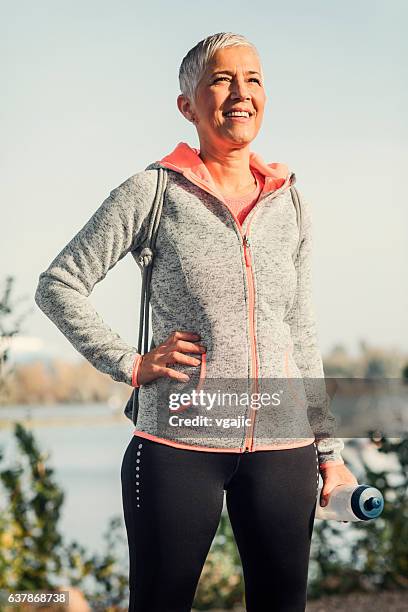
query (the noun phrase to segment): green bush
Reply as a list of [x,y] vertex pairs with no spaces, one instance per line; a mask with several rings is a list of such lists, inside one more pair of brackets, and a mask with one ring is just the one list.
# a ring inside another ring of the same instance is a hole
[[369,438],[377,447],[377,453],[394,456],[396,466],[395,470],[372,470],[361,457],[364,473],[364,482],[379,489],[384,497],[384,511],[376,520],[351,523],[347,529],[352,537],[349,548],[349,559],[345,561],[342,557],[344,550],[344,526],[333,521],[319,521],[315,523],[312,542],[311,565],[313,569],[313,578],[309,583],[309,594],[311,598],[317,598],[324,594],[346,593],[356,591],[366,591],[396,589],[408,589],[408,460],[408,438],[403,438],[393,441],[385,438],[377,439],[372,433]]
[[[9,591],[34,590],[55,590],[60,584],[78,586],[94,610],[112,612],[127,609],[128,587],[128,575],[117,561],[116,548],[123,533],[121,519],[112,519],[103,537],[107,553],[102,555],[91,555],[76,541],[66,544],[58,529],[58,524],[65,495],[54,480],[54,470],[46,465],[46,457],[40,453],[32,433],[17,422],[14,431],[20,453],[16,465],[0,470],[0,480],[2,505],[0,509],[0,588]],[[0,466],[4,458],[0,450]]]

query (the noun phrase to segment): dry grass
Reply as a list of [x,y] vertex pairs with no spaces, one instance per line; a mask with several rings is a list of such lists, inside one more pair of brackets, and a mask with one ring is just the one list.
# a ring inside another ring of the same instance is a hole
[[336,596],[324,597],[307,605],[306,612],[372,612],[375,610],[386,610],[389,612],[408,612],[408,590],[404,591],[394,591],[371,594],[353,593],[342,596]]

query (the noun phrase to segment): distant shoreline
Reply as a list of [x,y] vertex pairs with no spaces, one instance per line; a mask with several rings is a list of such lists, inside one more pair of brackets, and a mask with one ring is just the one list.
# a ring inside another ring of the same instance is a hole
[[72,417],[42,418],[30,418],[0,419],[0,431],[13,429],[15,423],[19,423],[28,429],[31,427],[61,427],[83,425],[88,425],[95,426],[124,423],[129,420],[123,415],[118,414],[118,415],[113,414],[111,415],[98,416],[92,415],[84,415],[83,417],[79,417],[76,415]]

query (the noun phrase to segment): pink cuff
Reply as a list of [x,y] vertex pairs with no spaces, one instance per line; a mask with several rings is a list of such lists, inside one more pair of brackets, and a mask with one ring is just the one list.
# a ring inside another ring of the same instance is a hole
[[137,380],[139,367],[141,363],[142,359],[142,355],[141,354],[137,354],[135,358],[134,363],[132,374],[132,386],[136,388],[140,387],[140,385]]

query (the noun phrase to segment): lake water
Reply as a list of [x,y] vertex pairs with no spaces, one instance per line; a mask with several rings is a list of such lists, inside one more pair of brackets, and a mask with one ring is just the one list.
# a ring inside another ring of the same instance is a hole
[[[104,552],[102,535],[108,525],[108,520],[114,516],[123,517],[120,476],[121,462],[127,446],[132,437],[134,426],[127,417],[113,416],[112,411],[108,406],[97,405],[83,405],[39,407],[30,411],[34,418],[29,426],[28,421],[23,421],[24,425],[32,431],[41,451],[51,453],[46,463],[55,470],[54,478],[65,493],[60,522],[61,531],[68,542],[75,538],[91,552]],[[4,428],[4,423],[0,427],[0,444],[5,455],[2,467],[19,459],[12,428]],[[17,421],[27,415],[27,407],[0,408],[0,421],[11,417]],[[123,521],[123,533],[126,538],[125,526]],[[81,422],[86,416],[86,422]]]

